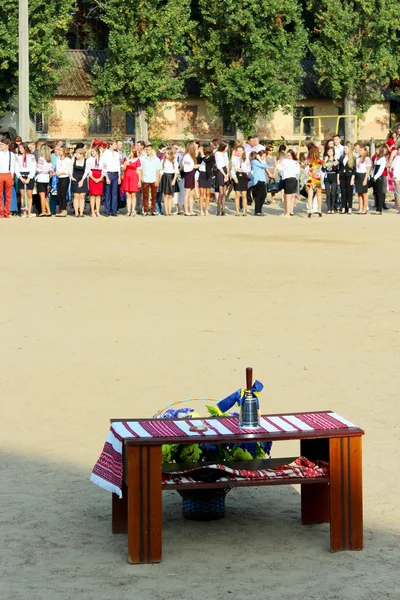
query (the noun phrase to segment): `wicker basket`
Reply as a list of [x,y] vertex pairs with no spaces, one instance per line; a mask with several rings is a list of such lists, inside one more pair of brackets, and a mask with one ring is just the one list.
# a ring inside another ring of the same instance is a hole
[[184,519],[202,521],[215,520],[225,517],[225,496],[231,490],[224,488],[223,489],[187,490],[178,491],[183,500],[182,512]]

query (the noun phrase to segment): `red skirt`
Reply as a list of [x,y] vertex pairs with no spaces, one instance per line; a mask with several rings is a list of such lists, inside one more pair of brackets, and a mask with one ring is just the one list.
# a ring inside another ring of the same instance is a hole
[[193,169],[192,171],[184,173],[184,188],[187,189],[194,189],[195,187],[195,177],[196,171]]
[[[95,182],[89,177],[89,194],[93,196],[101,196],[103,193],[103,179],[101,179],[101,181],[97,183]],[[98,169],[94,169],[90,172],[92,176],[97,179],[101,177],[102,175],[102,170]]]

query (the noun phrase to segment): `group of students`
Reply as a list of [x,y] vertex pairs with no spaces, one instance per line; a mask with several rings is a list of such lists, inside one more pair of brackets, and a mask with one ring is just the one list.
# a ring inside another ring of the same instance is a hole
[[[375,199],[376,214],[383,214],[386,191],[395,193],[395,207],[400,208],[400,144],[397,133],[393,131],[370,159],[367,147],[361,144],[342,143],[338,134],[323,145],[317,140],[308,142],[307,151],[298,157],[294,149],[287,149],[283,143],[275,156],[273,145],[261,145],[257,136],[249,136],[246,143],[237,142],[230,148],[226,142],[216,138],[206,146],[196,141],[188,142],[184,150],[175,144],[155,150],[150,142],[130,143],[127,156],[123,142],[115,140],[105,141],[94,140],[89,149],[81,142],[71,149],[60,141],[52,147],[48,144],[23,143],[19,137],[14,140],[4,139],[0,142],[0,218],[16,214],[26,217],[37,216],[33,209],[33,198],[37,196],[38,217],[51,217],[59,204],[58,217],[66,217],[68,204],[71,198],[75,217],[85,217],[85,201],[89,196],[91,217],[99,217],[102,198],[104,198],[104,216],[117,216],[121,206],[125,206],[128,218],[139,213],[144,216],[162,214],[166,215],[208,216],[211,199],[216,199],[216,216],[225,216],[226,199],[233,190],[236,216],[248,216],[248,206],[254,203],[254,216],[262,216],[267,194],[274,200],[275,194],[281,190],[284,207],[283,217],[290,218],[293,214],[296,197],[299,193],[308,199],[308,217],[316,213],[322,217],[322,189],[326,192],[327,213],[352,213],[354,189],[358,195],[359,205],[358,214],[366,214],[368,210],[368,188],[372,186]],[[194,200],[199,202],[199,213],[194,211]]]
[[310,144],[305,164],[307,194],[308,198],[309,217],[314,194],[316,195],[318,206],[318,213],[321,217],[322,195],[322,188],[326,191],[327,214],[332,214],[337,211],[348,214],[352,213],[354,191],[358,194],[358,214],[366,215],[369,209],[368,200],[369,188],[372,188],[375,204],[375,210],[374,214],[381,215],[386,206],[386,195],[388,191],[394,194],[394,207],[400,209],[400,144],[396,131],[389,134],[386,142],[379,145],[374,155],[370,158],[368,146],[358,143],[353,145],[349,142],[341,144],[339,134],[325,143],[322,155],[318,144]]

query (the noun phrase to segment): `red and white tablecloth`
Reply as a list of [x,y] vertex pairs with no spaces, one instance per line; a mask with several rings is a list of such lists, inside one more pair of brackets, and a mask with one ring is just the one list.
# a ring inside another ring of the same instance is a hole
[[[254,433],[254,430],[247,430],[239,429],[237,417],[223,417],[218,419],[182,419],[172,420],[162,419],[127,421],[117,421],[112,423],[102,452],[92,471],[91,481],[97,485],[122,497],[123,464],[122,459],[122,445],[124,439],[129,438],[192,437],[195,442],[206,442],[208,436],[222,435],[226,436],[247,433]],[[267,434],[283,432],[306,432],[352,428],[358,428],[353,423],[333,412],[318,412],[316,413],[298,413],[291,415],[265,415],[260,418],[261,428],[257,429],[257,434]],[[191,432],[190,427],[198,421],[207,425],[207,432]]]
[[202,485],[203,481],[195,476],[199,472],[207,470],[217,471],[221,477],[212,480],[216,482],[225,482],[235,488],[235,482],[254,480],[267,480],[282,479],[327,477],[329,473],[329,467],[328,463],[321,461],[314,463],[303,457],[299,457],[289,464],[276,466],[269,468],[269,458],[264,460],[266,466],[262,469],[253,470],[240,468],[240,461],[237,467],[221,463],[182,471],[163,473],[162,477],[162,481],[166,486],[171,485],[197,484]]

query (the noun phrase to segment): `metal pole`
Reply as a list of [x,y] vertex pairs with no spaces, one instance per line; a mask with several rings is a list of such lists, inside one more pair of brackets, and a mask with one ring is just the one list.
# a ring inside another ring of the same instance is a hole
[[28,0],[19,0],[19,129],[18,133],[22,137],[23,141],[28,141],[30,136],[29,101],[29,32],[28,9]]

